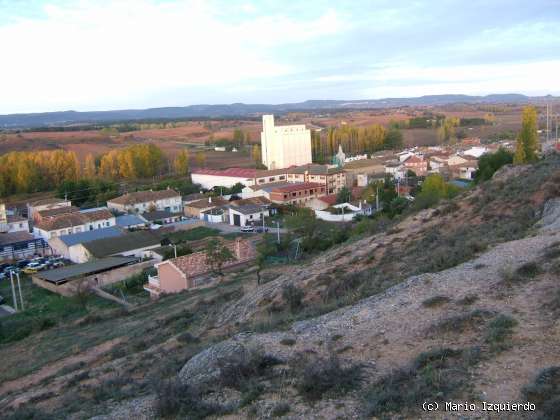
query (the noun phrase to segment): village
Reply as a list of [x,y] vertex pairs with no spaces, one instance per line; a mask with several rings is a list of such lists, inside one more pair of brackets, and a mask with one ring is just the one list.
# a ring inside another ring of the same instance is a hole
[[[192,183],[199,186],[200,192],[183,196],[172,188],[132,192],[108,200],[104,207],[81,209],[67,199],[45,199],[28,202],[24,208],[9,208],[0,203],[0,277],[12,280],[12,307],[4,295],[3,315],[13,313],[19,307],[14,279],[20,280],[20,276],[30,276],[35,285],[64,296],[73,296],[85,288],[106,296],[103,287],[149,271],[144,289],[153,299],[165,294],[211,285],[217,281],[215,273],[253,264],[258,254],[256,249],[264,234],[276,236],[278,244],[287,230],[282,214],[294,213],[294,209],[309,209],[316,219],[333,224],[346,224],[364,217],[371,217],[383,210],[379,190],[389,185],[400,199],[412,203],[424,180],[435,174],[458,188],[467,188],[474,180],[480,156],[500,150],[513,150],[514,141],[481,144],[480,138],[465,138],[452,146],[415,147],[402,150],[387,150],[368,155],[347,156],[340,145],[330,164],[313,163],[311,153],[311,132],[305,125],[275,126],[273,115],[264,115],[261,137],[262,165],[268,169],[234,168],[217,169],[193,168],[190,175]],[[217,271],[213,260],[221,249],[224,255]],[[208,247],[209,240],[218,253],[213,255]],[[237,191],[226,195],[212,192]]]

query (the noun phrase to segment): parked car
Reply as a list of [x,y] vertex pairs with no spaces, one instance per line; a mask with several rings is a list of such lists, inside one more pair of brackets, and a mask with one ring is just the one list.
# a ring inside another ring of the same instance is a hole
[[0,280],[2,280],[6,278],[7,278],[7,276],[4,272],[0,272]]
[[31,261],[26,259],[24,260],[20,260],[16,263],[16,267],[20,269],[22,269],[26,267]]
[[250,226],[243,226],[245,227],[241,227],[240,231],[244,233],[249,233],[254,232],[254,227]]
[[23,270],[24,273],[28,274],[32,274],[37,272],[45,268],[45,265],[37,262],[32,262],[26,266]]
[[256,232],[259,233],[268,232],[269,228],[268,230],[268,227],[266,227],[263,229],[262,227],[258,227],[257,229],[256,227]]
[[3,271],[4,274],[9,275],[10,272],[12,271],[16,271],[17,267],[16,267],[12,265],[9,265],[5,267]]

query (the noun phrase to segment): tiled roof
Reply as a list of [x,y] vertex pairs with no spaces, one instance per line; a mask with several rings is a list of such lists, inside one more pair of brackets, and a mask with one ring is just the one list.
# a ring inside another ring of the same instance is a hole
[[324,185],[322,184],[310,182],[305,182],[303,183],[293,183],[285,186],[277,187],[272,189],[273,192],[290,192],[304,190],[314,188],[324,187]]
[[250,204],[261,206],[262,205],[270,205],[273,203],[265,197],[259,196],[260,197],[255,197],[244,199],[232,201],[230,202],[230,206],[234,207],[239,206]]
[[425,161],[421,158],[415,155],[411,155],[402,162],[406,164],[409,163],[421,163]]
[[64,206],[66,207],[61,207],[45,210],[39,211],[37,214],[41,217],[49,217],[54,216],[60,214],[65,214],[69,213],[78,212],[80,208],[73,206]]
[[97,210],[92,212],[84,213],[77,212],[65,214],[61,214],[43,219],[35,225],[37,228],[45,231],[49,231],[83,225],[92,222],[110,219],[114,217],[112,213],[108,210]]
[[275,188],[276,187],[280,187],[292,184],[286,181],[281,181],[279,182],[269,183],[265,183],[257,185],[249,186],[250,189],[254,191],[263,190],[267,191],[268,192]]
[[108,203],[112,203],[122,205],[131,205],[148,202],[153,202],[159,200],[180,197],[180,193],[172,189],[164,189],[166,190],[152,191],[141,191],[129,193],[123,195],[114,199],[108,200]]
[[49,198],[47,199],[42,199],[34,201],[29,203],[30,206],[37,206],[53,204],[65,203],[67,201],[66,200],[58,198]]
[[173,213],[169,211],[163,210],[155,210],[157,211],[150,212],[146,212],[141,215],[141,217],[147,221],[156,221],[168,218],[180,216],[183,214],[181,213]]
[[263,209],[261,206],[253,204],[245,204],[247,205],[236,206],[232,206],[230,207],[232,211],[236,211],[245,215],[254,214],[259,213],[263,211]]
[[0,233],[0,245],[6,245],[14,243],[33,240],[35,238],[27,232],[23,231],[18,232],[6,233]]
[[260,177],[274,176],[278,175],[287,174],[290,170],[290,168],[282,168],[284,169],[264,170],[256,170],[256,172],[255,177],[259,178]]
[[337,198],[338,197],[334,194],[330,194],[332,195],[328,195],[317,198],[329,205],[333,205],[336,204]]
[[198,168],[200,169],[193,169],[191,173],[193,174],[208,175],[220,176],[227,177],[250,178],[254,178],[256,173],[256,169],[246,168],[230,168],[222,170],[206,169]]
[[286,170],[288,174],[303,174],[307,172],[312,175],[322,175],[333,174],[343,172],[342,168],[334,167],[329,167],[328,165],[312,164],[308,164],[300,166],[289,168]]
[[206,196],[202,193],[193,193],[182,197],[182,201],[185,202],[190,202],[194,201],[199,200],[205,197]]
[[223,199],[224,198],[216,197],[209,197],[186,204],[187,207],[202,208],[204,208],[220,206],[224,205],[228,203],[228,201]]
[[118,228],[113,226],[114,227],[109,227],[100,229],[96,229],[89,231],[66,235],[56,237],[61,241],[67,246],[70,246],[81,243],[85,243],[100,239],[108,238],[112,238],[120,236],[125,233]]

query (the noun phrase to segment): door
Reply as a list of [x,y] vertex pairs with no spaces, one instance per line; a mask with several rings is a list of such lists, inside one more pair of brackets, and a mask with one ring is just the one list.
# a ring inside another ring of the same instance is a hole
[[234,219],[234,225],[239,226],[241,226],[241,222],[240,215],[236,214],[234,214],[233,221]]

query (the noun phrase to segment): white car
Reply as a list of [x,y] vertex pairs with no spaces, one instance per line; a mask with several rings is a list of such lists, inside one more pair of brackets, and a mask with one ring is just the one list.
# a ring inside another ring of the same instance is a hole
[[241,228],[241,232],[247,233],[254,232],[254,227],[250,226],[245,226]]

